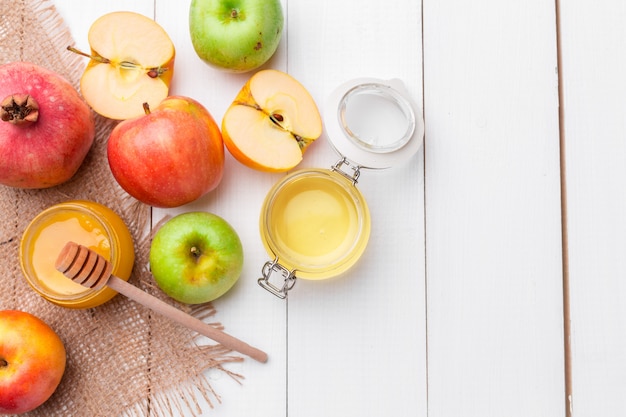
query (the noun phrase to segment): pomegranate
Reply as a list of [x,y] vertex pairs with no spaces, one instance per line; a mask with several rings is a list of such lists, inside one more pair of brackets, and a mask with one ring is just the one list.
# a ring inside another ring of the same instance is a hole
[[72,178],[79,168],[93,143],[95,134],[95,126],[92,112],[73,86],[61,76],[47,69],[28,62],[12,62],[0,66],[0,167],[0,184],[20,188],[46,188],[61,184]]

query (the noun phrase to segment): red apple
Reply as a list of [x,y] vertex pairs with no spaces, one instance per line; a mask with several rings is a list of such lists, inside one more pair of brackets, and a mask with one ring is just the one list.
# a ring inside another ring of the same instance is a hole
[[146,114],[120,123],[111,132],[108,143],[108,159],[113,175],[123,189],[138,200],[154,207],[175,207],[192,202],[217,187],[223,175],[224,163],[224,145],[220,130],[208,110],[198,102],[188,97],[172,96],[165,98],[155,109],[146,109]]
[[65,371],[66,359],[66,352],[62,341],[56,333],[42,320],[27,312],[12,310],[0,311],[0,414],[20,414],[35,409],[49,399],[59,384]]
[[54,72],[30,63],[22,62],[13,62],[0,66],[0,155],[0,184],[22,188],[46,188],[60,184],[70,179],[80,167],[94,140],[95,128],[93,116],[89,108],[69,82]]

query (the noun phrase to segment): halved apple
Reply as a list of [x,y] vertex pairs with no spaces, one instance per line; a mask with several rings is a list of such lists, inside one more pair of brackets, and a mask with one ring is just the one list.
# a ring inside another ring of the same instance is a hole
[[303,85],[291,76],[278,70],[269,69],[257,72],[247,81],[225,113],[222,122],[222,133],[225,145],[229,151],[238,161],[247,166],[261,171],[272,172],[283,172],[291,169],[301,162],[304,153],[308,146],[322,134],[322,122],[316,103]]
[[106,14],[97,19],[92,25],[88,33],[88,39],[92,54],[86,54],[71,47],[68,50],[87,56],[90,60],[82,76],[80,83],[81,92],[85,100],[97,113],[112,119],[124,120],[144,114],[143,103],[148,103],[150,107],[156,107],[168,94],[174,68],[175,50],[173,42],[163,28],[150,18],[134,12],[121,11]]

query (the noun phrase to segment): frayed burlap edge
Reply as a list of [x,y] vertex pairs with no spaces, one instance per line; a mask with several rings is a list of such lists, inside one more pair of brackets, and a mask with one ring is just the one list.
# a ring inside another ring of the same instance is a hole
[[[195,416],[200,414],[199,400],[213,405],[222,401],[206,376],[206,371],[212,369],[222,372],[239,382],[243,377],[226,369],[228,364],[244,360],[219,345],[200,345],[196,335],[119,295],[97,309],[73,310],[56,306],[42,299],[26,285],[19,266],[18,255],[20,237],[28,223],[43,209],[59,202],[76,199],[92,200],[110,207],[126,221],[135,242],[136,262],[130,282],[167,302],[172,302],[157,289],[148,270],[151,209],[127,195],[113,179],[106,161],[106,140],[116,122],[94,115],[96,123],[96,136],[94,145],[76,176],[63,185],[43,190],[22,190],[0,186],[0,215],[3,221],[0,227],[0,309],[18,309],[31,312],[46,321],[63,338],[68,354],[68,363],[61,385],[47,402],[27,415],[40,417],[69,416],[152,416],[166,416],[188,412]],[[67,51],[66,47],[73,44],[72,35],[50,0],[19,0],[10,2],[0,2],[0,63],[15,61],[29,61],[54,71],[68,80],[77,88],[86,60]],[[206,321],[216,313],[211,304],[192,307],[175,305]]]

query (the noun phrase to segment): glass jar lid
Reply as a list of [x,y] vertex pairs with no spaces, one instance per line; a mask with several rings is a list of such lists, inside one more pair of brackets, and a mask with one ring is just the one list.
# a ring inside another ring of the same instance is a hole
[[325,111],[325,125],[331,145],[342,156],[365,168],[381,169],[399,165],[405,162],[419,150],[423,142],[424,126],[421,114],[400,80],[383,80],[372,78],[359,78],[347,82],[341,85],[330,94]]

